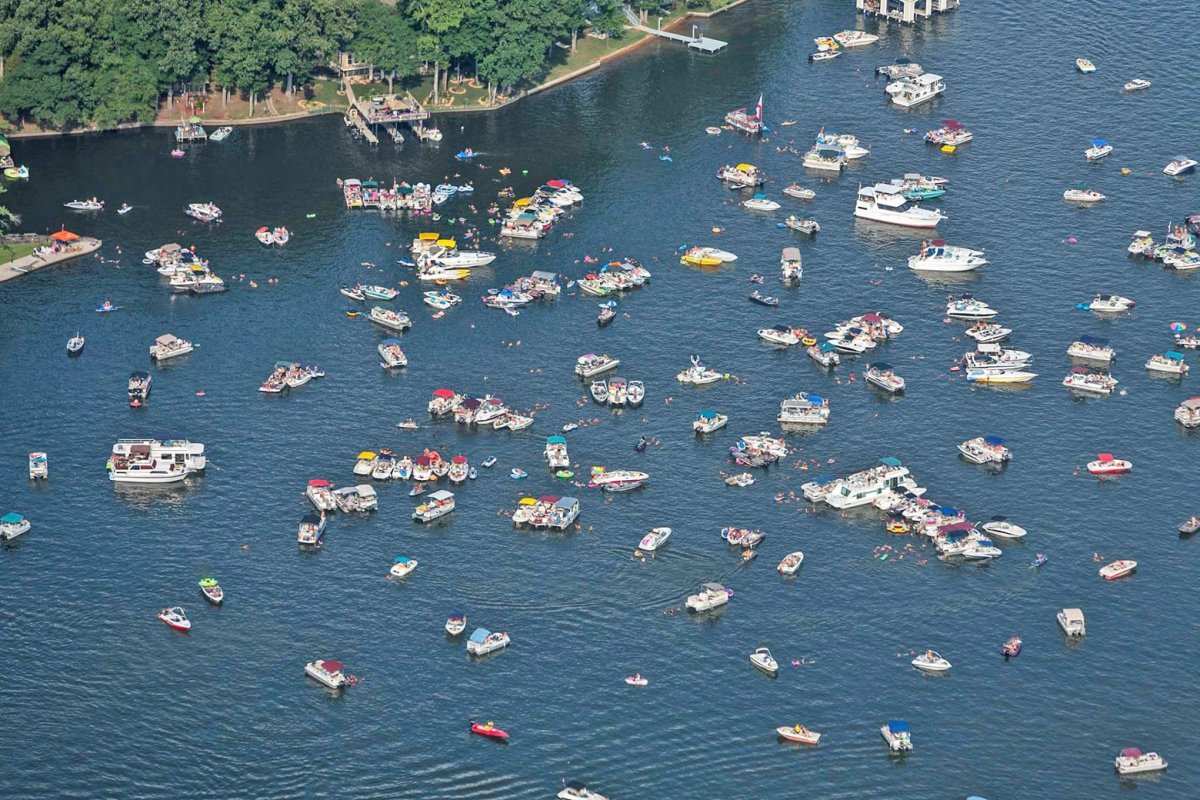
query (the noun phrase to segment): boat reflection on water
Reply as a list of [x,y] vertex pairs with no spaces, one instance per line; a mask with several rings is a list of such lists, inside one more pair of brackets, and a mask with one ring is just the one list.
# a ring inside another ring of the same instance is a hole
[[147,511],[165,506],[182,507],[192,494],[203,482],[203,475],[194,473],[180,482],[168,484],[149,484],[143,485],[117,482],[112,484],[113,494],[132,510]]

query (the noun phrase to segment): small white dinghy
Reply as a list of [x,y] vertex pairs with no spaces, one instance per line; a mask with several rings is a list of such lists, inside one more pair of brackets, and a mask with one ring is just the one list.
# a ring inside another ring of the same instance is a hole
[[451,636],[458,636],[464,632],[467,622],[467,616],[460,614],[451,614],[448,618],[444,627],[447,633]]
[[1064,200],[1071,202],[1082,203],[1095,203],[1105,200],[1106,196],[1099,192],[1089,189],[1084,189],[1072,188],[1064,191],[1063,196]]
[[760,647],[750,654],[749,659],[753,666],[773,677],[778,674],[779,667],[778,663],[773,657],[768,647]]
[[659,527],[653,529],[640,540],[639,549],[644,550],[649,552],[653,552],[666,543],[672,532],[672,529],[668,527]]
[[634,673],[636,674],[624,678],[625,683],[632,686],[643,687],[648,685],[648,679],[640,675],[640,673]]
[[804,560],[804,553],[801,551],[795,551],[785,556],[779,563],[777,567],[778,571],[784,575],[795,575]]
[[781,739],[790,742],[811,745],[818,745],[821,735],[819,732],[811,731],[801,724],[797,724],[792,726],[781,726],[775,729],[777,734]]
[[926,650],[925,653],[919,655],[911,661],[912,666],[917,669],[925,672],[934,673],[947,673],[951,668],[951,663],[942,657],[937,652],[930,650]]

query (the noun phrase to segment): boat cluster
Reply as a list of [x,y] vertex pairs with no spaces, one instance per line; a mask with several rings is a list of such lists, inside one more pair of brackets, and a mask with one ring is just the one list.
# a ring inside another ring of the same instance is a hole
[[223,214],[222,210],[213,203],[209,202],[203,203],[191,203],[184,207],[184,213],[188,216],[205,223],[217,222],[221,221]]
[[277,361],[272,372],[260,386],[258,391],[268,394],[279,394],[289,389],[299,388],[315,378],[323,378],[325,374],[319,367],[303,365],[298,362],[286,361]]
[[281,226],[273,228],[263,226],[255,231],[255,237],[263,246],[283,245],[287,244],[290,239],[291,235],[287,228]]
[[[1186,226],[1169,222],[1164,240],[1160,243],[1155,241],[1151,232],[1144,230],[1135,231],[1127,250],[1129,254],[1159,261],[1165,266],[1180,271],[1188,271],[1200,269],[1200,255],[1197,251],[1198,238],[1195,232]],[[1200,215],[1197,215],[1194,227],[1200,231]]]
[[570,181],[557,179],[548,181],[529,197],[516,199],[502,220],[499,233],[502,237],[518,239],[542,239],[566,209],[583,201],[583,195]]
[[765,467],[778,462],[787,457],[790,449],[783,438],[771,436],[769,432],[764,431],[756,435],[747,435],[740,438],[730,448],[730,456],[737,465],[750,468]]
[[143,264],[156,265],[156,272],[168,278],[171,289],[176,292],[190,292],[194,294],[204,294],[219,293],[226,290],[225,282],[210,269],[208,261],[198,257],[194,248],[184,248],[175,243],[169,243],[144,253]]
[[536,529],[551,528],[564,531],[578,518],[580,511],[580,503],[576,498],[545,495],[537,498],[529,497],[521,497],[512,515],[512,521],[515,528],[528,527]]
[[592,381],[589,387],[589,393],[595,402],[616,408],[628,406],[633,407],[641,406],[645,398],[645,386],[641,380],[627,380],[623,378],[614,376],[608,379],[599,378]]
[[[397,458],[391,449],[380,449],[378,453],[371,451],[363,451],[358,456],[352,472],[357,476],[382,481],[394,480],[403,481],[413,480],[419,485],[437,481],[444,478],[455,484],[462,484],[476,472],[462,454],[447,459],[442,457],[438,451],[427,448],[416,458],[406,455]],[[417,496],[421,491],[414,491],[411,496]]]

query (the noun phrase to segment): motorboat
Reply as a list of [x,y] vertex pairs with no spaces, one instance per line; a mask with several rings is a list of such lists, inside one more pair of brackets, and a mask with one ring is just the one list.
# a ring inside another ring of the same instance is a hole
[[566,441],[564,437],[556,435],[547,438],[545,448],[545,457],[550,468],[553,469],[561,469],[570,467],[570,460],[567,449]]
[[984,436],[974,438],[963,442],[958,447],[960,454],[968,461],[975,464],[1002,463],[1008,462],[1012,457],[1011,451],[1006,447],[1002,438],[997,436]]
[[337,505],[332,491],[333,487],[327,479],[311,479],[308,484],[304,493],[318,512],[334,511]]
[[780,666],[767,647],[758,647],[750,654],[749,659],[752,665],[763,672],[773,677],[777,676]]
[[161,621],[173,629],[179,631],[186,632],[190,631],[192,624],[186,615],[183,608],[177,606],[168,608],[161,609],[156,616]]
[[367,298],[378,300],[391,301],[399,294],[398,290],[379,285],[366,285],[360,287],[362,294]]
[[709,582],[701,585],[699,592],[688,596],[685,603],[688,610],[695,612],[705,612],[722,606],[728,603],[731,592],[719,583]]
[[417,568],[418,560],[405,556],[396,556],[393,564],[389,571],[389,576],[398,579],[405,577]]
[[1106,294],[1097,294],[1087,305],[1087,309],[1097,313],[1123,313],[1128,311],[1135,307],[1136,303],[1132,300],[1123,296]]
[[968,561],[989,561],[999,557],[1004,553],[986,537],[979,536],[971,539],[962,550],[961,556]]
[[823,367],[828,367],[837,366],[840,362],[837,344],[827,341],[819,344],[810,346],[806,348],[806,354]]
[[386,369],[391,368],[403,367],[407,366],[408,362],[407,358],[400,346],[401,342],[397,339],[385,339],[377,346],[377,350],[382,360],[381,366]]
[[485,655],[506,648],[510,643],[510,636],[504,632],[492,632],[484,628],[476,628],[470,636],[466,644],[466,649],[469,654],[477,656]]
[[358,456],[355,464],[353,468],[353,473],[357,476],[371,476],[379,458],[377,454],[371,451],[361,451]]
[[1093,73],[1097,70],[1094,64],[1090,59],[1080,57],[1075,60],[1075,64],[1077,69],[1080,73],[1087,74]]
[[469,471],[469,466],[468,459],[462,455],[456,455],[451,458],[447,476],[450,482],[454,484],[462,484],[468,479]]
[[69,356],[77,356],[82,352],[86,343],[85,337],[84,337],[78,333],[74,336],[69,338],[66,346],[67,352]]
[[1200,253],[1193,251],[1177,251],[1164,254],[1162,260],[1164,266],[1169,267],[1178,271],[1188,271],[1200,269]]
[[751,188],[765,183],[766,177],[764,173],[755,166],[747,163],[741,163],[733,166],[729,165],[723,166],[717,173],[716,177],[727,184],[741,188]]
[[830,408],[828,400],[817,395],[801,392],[796,395],[781,402],[780,411],[776,420],[782,424],[817,425],[827,425],[830,415]]
[[1132,471],[1132,463],[1127,460],[1115,458],[1112,453],[1099,453],[1096,460],[1089,462],[1087,465],[1088,472],[1092,474],[1099,475],[1121,474]]
[[1019,656],[1023,648],[1023,643],[1020,637],[1014,635],[1007,640],[1001,645],[1000,652],[1006,660]]
[[150,360],[160,363],[192,352],[194,348],[190,341],[178,338],[168,333],[157,337],[154,344],[149,349]]
[[626,379],[614,376],[608,383],[608,390],[606,398],[609,405],[615,407],[621,407],[626,404],[628,393],[628,385]]
[[1113,146],[1104,139],[1096,139],[1091,141],[1091,145],[1084,153],[1086,161],[1096,161],[1109,155],[1113,150]]
[[1003,327],[994,323],[987,323],[981,321],[965,331],[965,335],[982,344],[999,342],[1009,337],[1012,333],[1012,329]]
[[455,507],[455,498],[453,493],[443,490],[439,490],[429,494],[425,502],[417,506],[412,513],[412,518],[417,521],[427,523],[446,515],[453,511]]
[[1083,188],[1070,188],[1064,191],[1063,196],[1064,200],[1072,202],[1091,204],[1102,201],[1106,199],[1105,195],[1095,190]]
[[1127,252],[1132,255],[1147,257],[1152,257],[1156,246],[1150,231],[1138,230],[1132,236],[1131,241],[1127,248]]
[[870,155],[870,150],[861,144],[857,137],[851,134],[839,134],[831,132],[826,132],[823,127],[818,133],[815,139],[815,144],[820,145],[840,148],[846,161],[857,160]]
[[35,452],[29,453],[28,466],[29,478],[32,480],[42,479],[43,480],[48,479],[48,458],[45,452]]
[[777,565],[777,571],[781,574],[789,576],[795,575],[798,570],[803,563],[805,554],[801,551],[794,551],[785,556]]
[[597,317],[597,325],[600,327],[605,327],[610,324],[616,317],[616,303],[612,300],[599,304],[600,310]]
[[863,219],[906,227],[925,228],[933,228],[946,217],[940,211],[911,206],[905,197],[901,188],[893,184],[880,183],[873,186],[864,187],[860,186],[856,198],[854,216]]
[[967,382],[985,384],[1018,384],[1027,383],[1036,378],[1038,374],[1020,369],[968,369],[966,373]]
[[1183,362],[1184,355],[1177,351],[1168,351],[1164,353],[1152,355],[1144,366],[1148,371],[1181,377],[1189,373],[1189,366]]
[[1163,173],[1172,177],[1191,173],[1196,169],[1198,162],[1185,156],[1177,156],[1163,168]]
[[373,306],[368,313],[369,320],[385,328],[401,332],[411,328],[412,324],[408,315],[402,311],[397,311],[380,306]]
[[491,721],[484,723],[479,723],[471,720],[470,731],[473,734],[500,740],[506,740],[510,737],[507,732],[499,728]]
[[672,532],[672,529],[668,527],[659,527],[653,529],[640,540],[638,549],[650,552],[653,552],[666,543]]
[[914,77],[923,73],[923,69],[921,65],[914,62],[907,58],[898,58],[891,64],[879,66],[875,69],[876,75],[885,76],[894,80],[906,76]]
[[947,245],[944,240],[934,240],[927,242],[923,242],[917,255],[908,258],[908,268],[919,271],[940,272],[965,272],[974,270],[988,263],[983,252],[967,248]]
[[792,328],[782,324],[779,324],[769,328],[759,329],[757,332],[758,337],[763,340],[774,345],[787,346],[799,345],[801,338]]
[[969,294],[965,294],[960,298],[952,299],[947,303],[946,316],[955,319],[975,320],[992,318],[998,315],[999,311],[991,307],[986,303],[973,297]]
[[444,291],[428,291],[423,293],[423,303],[432,308],[443,311],[448,309],[454,305],[461,303],[462,299],[461,296],[442,290]]
[[819,50],[819,51],[810,55],[809,60],[815,63],[834,59],[838,57],[842,54],[840,50]]
[[731,263],[737,260],[738,256],[731,252],[712,247],[704,246],[706,247],[698,247],[690,248],[688,252],[693,252],[699,255],[712,258],[722,263]]
[[957,147],[973,140],[973,133],[967,130],[958,122],[952,119],[945,119],[943,123],[943,127],[925,132],[923,139],[928,143],[943,146]]
[[213,203],[190,203],[185,207],[184,212],[188,216],[206,223],[221,221],[223,211]]
[[725,123],[736,130],[755,136],[762,134],[765,128],[762,118],[762,100],[761,95],[753,115],[745,108],[736,109],[727,113],[724,119]]
[[978,344],[975,351],[964,354],[963,364],[968,370],[1003,371],[1022,369],[1030,366],[1032,358],[1031,354],[1025,351],[1005,348],[998,344]]
[[607,379],[599,378],[592,381],[589,387],[589,392],[594,401],[601,404],[606,404],[609,393],[609,389]]
[[847,161],[845,151],[839,147],[816,144],[805,153],[802,159],[802,163],[805,168],[821,171],[835,172],[840,173],[845,166]]
[[609,800],[608,798],[596,792],[589,790],[583,783],[576,781],[565,782],[563,789],[555,796],[560,800]]
[[794,247],[787,247],[782,250],[780,262],[781,266],[781,278],[783,282],[788,283],[798,281],[803,277],[802,256],[800,250]]
[[300,546],[319,547],[326,528],[326,513],[321,511],[320,515],[308,514],[303,516],[298,526],[297,541]]
[[856,30],[845,30],[833,35],[833,39],[844,48],[860,47],[872,44],[879,40],[879,36],[862,31]]
[[[728,416],[709,410],[703,410],[699,414],[693,421],[692,426],[695,433],[700,434],[708,434],[713,432],[726,426],[728,422]],[[1200,424],[1200,415],[1198,415],[1198,424]]]
[[592,468],[588,487],[597,488],[607,492],[624,492],[639,488],[645,484],[649,477],[647,473],[635,470],[608,470],[597,466]]
[[346,512],[369,512],[378,509],[378,496],[373,486],[365,484],[357,484],[334,490],[333,495],[339,511]]
[[910,472],[898,458],[884,457],[877,466],[841,478],[833,477],[825,478],[821,476],[801,487],[805,497],[812,502],[824,502],[836,509],[843,510],[872,504],[880,496],[888,492],[900,493],[906,491],[920,493],[925,490],[918,487]]
[[982,523],[980,526],[983,531],[994,537],[1002,539],[1015,540],[1022,539],[1027,535],[1027,531],[1022,527],[1013,523],[1003,516],[994,516],[990,521]]
[[946,673],[951,669],[952,665],[948,660],[940,656],[937,652],[931,650],[927,650],[919,655],[910,662],[913,667],[924,672],[935,673]]
[[1127,92],[1137,91],[1149,88],[1152,84],[1151,81],[1140,78],[1134,78],[1124,84],[1123,88]]
[[1109,345],[1109,339],[1084,334],[1069,346],[1066,353],[1072,358],[1108,365],[1115,359],[1115,351]]
[[115,483],[163,484],[179,482],[196,473],[204,471],[207,465],[203,444],[190,442],[184,439],[153,440],[147,439],[121,439],[114,444],[109,459],[109,479]]
[[1174,420],[1186,428],[1193,428],[1200,427],[1200,396],[1194,396],[1181,402],[1174,412]]
[[1066,636],[1073,638],[1082,638],[1086,632],[1084,615],[1081,609],[1077,608],[1062,608],[1056,615],[1058,623]]
[[783,224],[787,228],[809,235],[814,235],[820,231],[820,225],[816,220],[810,219],[800,218],[790,214]]
[[905,380],[894,372],[891,366],[880,362],[868,366],[863,375],[866,382],[891,394],[902,393],[905,389]]
[[1077,366],[1062,380],[1062,385],[1072,390],[1095,394],[1110,395],[1118,384],[1118,380],[1107,373],[1089,370],[1086,366]]
[[1106,565],[1099,570],[1099,575],[1106,580],[1114,580],[1125,577],[1133,573],[1137,567],[1137,562],[1132,560],[1118,560]]
[[1167,761],[1158,754],[1154,752],[1143,753],[1140,749],[1133,747],[1122,749],[1120,753],[1114,760],[1114,766],[1118,775],[1128,775],[1160,771],[1166,769],[1168,765]]
[[0,539],[7,541],[14,539],[28,532],[31,528],[31,522],[21,514],[14,512],[9,512],[0,517]]
[[811,200],[815,198],[816,194],[814,190],[808,189],[800,186],[796,183],[793,183],[782,189],[782,193],[787,196],[797,199],[807,200]]
[[130,374],[127,384],[127,394],[130,407],[135,408],[143,407],[148,397],[152,383],[152,377],[149,373],[142,371],[135,371]]
[[488,395],[481,402],[474,415],[474,422],[479,425],[486,425],[490,423],[495,427],[495,422],[509,414],[509,410],[502,399],[494,396]]
[[680,383],[698,386],[707,385],[717,382],[723,378],[723,374],[704,366],[695,354],[691,358],[692,366],[677,374],[677,379]]
[[213,605],[220,606],[224,598],[224,592],[215,578],[211,577],[204,577],[198,583],[199,588],[207,601]]
[[75,200],[62,204],[69,209],[79,211],[98,211],[103,210],[105,203],[95,198],[82,201]]
[[453,637],[460,635],[464,632],[467,623],[467,619],[466,615],[460,614],[451,614],[448,618],[444,627],[447,634]]
[[781,207],[779,203],[768,199],[765,194],[759,193],[741,203],[746,209],[757,211],[773,211],[777,210]]
[[880,728],[880,732],[892,752],[907,752],[913,750],[913,746],[910,728],[907,722],[899,720],[891,720]]
[[331,659],[319,659],[305,665],[305,674],[331,689],[340,689],[348,685],[350,681],[344,673],[344,665],[339,661]]
[[233,130],[232,126],[223,126],[218,128],[208,137],[210,141],[220,142],[225,140],[228,136],[232,134]]
[[626,403],[631,407],[636,407],[641,405],[645,398],[645,386],[643,381],[637,380],[629,380],[626,395]]
[[597,375],[618,368],[620,360],[606,354],[599,355],[592,353],[588,353],[578,358],[574,371],[578,377],[586,379],[591,378]]
[[925,73],[912,77],[903,77],[896,81],[888,84],[885,88],[892,104],[905,108],[910,108],[926,102],[943,93],[946,89],[946,85],[942,76],[932,73]]
[[781,726],[776,728],[776,732],[779,737],[786,741],[809,745],[818,745],[821,734],[818,732],[812,731],[800,724],[796,724],[791,726]]
[[1189,536],[1200,530],[1200,516],[1194,515],[1179,525],[1178,530],[1179,534]]
[[905,200],[916,201],[934,199],[944,196],[947,191],[946,187],[948,183],[946,179],[934,176],[925,176],[919,173],[906,173],[902,178],[890,180],[886,185],[897,187]]
[[744,488],[754,484],[755,480],[752,474],[748,472],[743,472],[725,477],[724,481],[727,486],[734,486]]

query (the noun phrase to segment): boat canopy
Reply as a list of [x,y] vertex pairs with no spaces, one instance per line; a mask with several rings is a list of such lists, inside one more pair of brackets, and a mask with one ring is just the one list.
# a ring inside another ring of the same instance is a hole
[[892,734],[906,733],[910,733],[910,728],[907,722],[900,720],[889,720],[887,724],[888,729]]
[[942,76],[932,73],[925,73],[915,78],[915,81],[919,84],[925,86],[929,86],[942,81],[943,80]]
[[1000,437],[996,436],[984,436],[984,442],[989,445],[996,446],[1000,446],[1004,444],[1004,439]]
[[1108,463],[1114,461],[1114,456],[1110,453],[1099,453],[1098,456],[1098,460],[1103,463]]
[[861,318],[862,321],[870,323],[879,323],[883,321],[883,318],[879,315],[870,311],[869,313],[863,314]]
[[67,243],[74,241],[80,238],[77,234],[64,229],[50,235],[50,238],[60,242]]
[[454,498],[454,494],[445,490],[438,490],[429,495],[429,499],[439,502],[445,502]]
[[714,592],[724,592],[725,588],[722,584],[714,582],[707,582],[701,585],[701,588],[707,591]]
[[959,512],[956,508],[947,506],[936,506],[936,505],[931,508],[936,512],[948,517],[958,516]]
[[476,628],[468,639],[471,641],[477,643],[483,643],[491,633],[490,631],[485,628]]
[[702,419],[710,420],[714,419],[718,416],[717,412],[709,410],[702,410],[699,415]]
[[802,260],[801,254],[798,248],[794,247],[787,247],[782,249],[782,260],[787,261],[798,261]]
[[523,497],[518,501],[518,505],[535,505],[537,501],[531,497]]
[[1121,756],[1128,758],[1139,758],[1142,756],[1142,752],[1139,748],[1133,747],[1121,749]]
[[955,120],[951,119],[942,120],[944,126],[947,130],[956,131],[963,130],[964,126]]
[[836,346],[833,342],[827,341],[819,343],[819,352],[826,353],[838,350]]
[[513,207],[518,208],[522,208],[528,206],[532,203],[532,198],[525,197],[517,199],[513,202]]
[[1105,140],[1100,138],[1091,140],[1092,147],[1101,148],[1107,145],[1109,143]]
[[815,405],[821,405],[826,401],[820,396],[809,394],[807,397],[808,402]]
[[893,369],[891,365],[883,362],[877,362],[869,366],[878,371],[890,371]]
[[409,564],[413,560],[406,556],[396,556],[394,562],[400,564]]
[[1165,357],[1172,360],[1181,361],[1183,360],[1184,356],[1183,354],[1177,351],[1166,351],[1164,354]]
[[367,180],[362,182],[363,188],[378,188],[379,185],[377,181],[373,180]]
[[452,390],[444,388],[433,390],[433,396],[438,398],[449,399],[454,397],[454,393]]
[[566,442],[565,438],[559,435],[556,435],[547,437],[546,444],[565,444]]
[[1108,345],[1109,341],[1107,338],[1086,334],[1079,337],[1078,341],[1084,344],[1099,347],[1104,347]]
[[546,181],[546,186],[551,188],[558,189],[566,188],[567,184],[563,181],[558,179],[554,179]]
[[739,171],[745,172],[749,172],[753,171],[757,168],[753,165],[745,163],[741,163],[736,165],[735,169]]
[[172,345],[180,341],[179,339],[172,334],[168,333],[156,337],[156,344],[161,345]]
[[1062,613],[1068,623],[1072,623],[1076,622],[1081,623],[1085,621],[1083,613],[1080,608],[1064,608]]
[[458,613],[454,613],[449,615],[449,620],[454,621],[465,621],[466,617],[464,614]]
[[830,474],[823,474],[815,477],[811,482],[813,485],[820,486],[826,485],[835,481],[838,479],[836,475]]
[[440,234],[436,232],[420,232],[417,238],[421,241],[436,241],[440,238]]
[[578,506],[580,502],[575,497],[560,497],[554,505],[558,508],[569,510]]
[[469,410],[477,409],[483,404],[478,398],[467,398],[461,404],[464,409]]
[[339,661],[331,659],[327,659],[320,662],[322,669],[329,673],[337,673],[343,671],[344,665]]
[[553,282],[557,280],[557,273],[539,270],[536,270],[530,273],[532,279],[550,282]]
[[898,459],[894,457],[885,457],[880,459],[880,463],[886,466],[891,467],[898,467],[902,466],[902,462]]
[[1190,411],[1200,410],[1200,396],[1195,396],[1184,400],[1181,404],[1182,407]]
[[827,159],[837,159],[843,157],[843,152],[840,148],[825,146],[817,146],[813,152],[818,158]]
[[320,518],[313,514],[306,514],[302,517],[301,524],[320,525],[321,521]]
[[1134,232],[1133,236],[1137,238],[1141,238],[1148,237],[1152,236],[1152,232],[1143,230],[1139,230]]
[[377,457],[376,453],[369,451],[363,451],[357,456],[361,460],[371,460]]
[[467,463],[467,458],[462,455],[457,455],[451,458],[452,463],[457,464],[463,464]]
[[275,364],[275,369],[289,369],[295,366],[299,366],[298,362],[290,361],[276,361]]
[[791,332],[791,328],[786,325],[782,324],[777,324],[772,326],[772,330],[783,333]]
[[421,455],[415,459],[415,464],[419,466],[426,466],[431,465],[432,461],[429,456],[425,455]]
[[1072,366],[1071,372],[1074,374],[1089,374],[1090,372],[1089,368],[1085,366],[1080,365]]
[[313,479],[308,482],[308,486],[313,487],[329,487],[330,485],[329,481],[325,479]]
[[938,535],[944,537],[953,541],[961,539],[973,530],[973,524],[966,522],[960,522],[938,527]]
[[456,240],[452,239],[438,239],[436,243],[439,246],[445,248],[449,250],[456,249],[457,245]]
[[21,514],[14,512],[9,512],[0,517],[0,523],[7,524],[18,524],[24,521],[25,518]]

